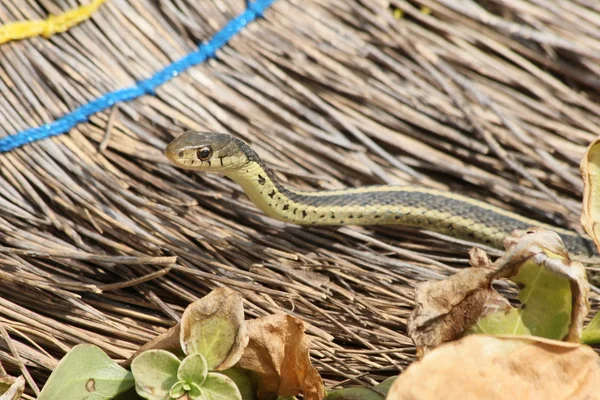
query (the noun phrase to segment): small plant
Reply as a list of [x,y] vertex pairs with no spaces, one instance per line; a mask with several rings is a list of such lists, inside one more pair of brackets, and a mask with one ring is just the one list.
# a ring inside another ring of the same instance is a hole
[[217,290],[189,306],[183,314],[179,332],[179,340],[180,348],[173,349],[186,356],[182,359],[166,349],[152,349],[143,352],[132,360],[131,369],[134,377],[136,390],[139,396],[151,400],[187,399],[200,400],[215,400],[220,399],[243,400],[240,390],[232,378],[216,370],[227,370],[239,361],[249,340],[245,323],[242,299],[238,292],[227,290]]
[[222,288],[187,306],[179,324],[147,344],[131,360],[131,372],[118,365],[99,348],[92,345],[78,345],[65,356],[51,375],[38,400],[127,399],[172,400],[263,400],[267,399],[294,400],[294,394],[303,393],[305,400],[321,400],[324,396],[324,390],[320,376],[311,364],[309,356],[309,340],[304,331],[304,323],[299,319],[286,314],[275,314],[248,321],[244,320],[243,300],[240,293]]
[[219,399],[242,400],[242,396],[235,382],[224,374],[213,372],[208,372],[208,365],[205,357],[200,353],[189,355],[182,360],[173,354],[164,350],[148,350],[136,357],[132,363],[131,368],[135,380],[136,390],[141,397],[152,400],[172,399],[189,398],[195,400],[215,400]]

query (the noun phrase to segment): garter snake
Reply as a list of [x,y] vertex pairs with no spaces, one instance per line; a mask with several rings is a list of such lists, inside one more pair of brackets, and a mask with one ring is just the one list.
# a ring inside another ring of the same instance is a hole
[[475,199],[453,193],[416,186],[374,186],[341,190],[299,191],[283,186],[255,152],[244,142],[228,134],[187,131],[168,145],[165,151],[167,158],[177,166],[187,169],[213,172],[223,174],[238,183],[256,206],[266,214],[277,219],[301,225],[375,225],[392,224],[410,226],[438,232],[458,238],[472,240],[502,249],[504,238],[514,230],[526,230],[531,227],[543,227],[559,234],[569,252],[574,255],[589,256],[595,254],[595,246],[591,240],[584,238],[572,231],[548,225]]

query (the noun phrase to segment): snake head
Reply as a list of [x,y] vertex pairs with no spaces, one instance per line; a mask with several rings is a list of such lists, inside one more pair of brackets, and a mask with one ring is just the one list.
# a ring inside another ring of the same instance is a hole
[[253,150],[244,142],[228,134],[207,132],[188,131],[179,136],[168,145],[165,150],[165,155],[176,165],[183,168],[197,170],[226,174],[239,169],[255,157],[257,157]]

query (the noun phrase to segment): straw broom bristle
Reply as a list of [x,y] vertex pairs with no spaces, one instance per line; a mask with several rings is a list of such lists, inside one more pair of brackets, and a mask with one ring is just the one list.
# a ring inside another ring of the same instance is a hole
[[[163,146],[186,128],[230,132],[250,142],[283,181],[298,188],[335,188],[382,183],[409,183],[441,188],[483,199],[538,219],[573,228],[578,225],[582,185],[577,166],[588,142],[600,132],[596,91],[600,85],[598,11],[591,2],[561,2],[545,8],[538,4],[491,1],[481,3],[438,0],[403,1],[277,0],[262,19],[249,25],[211,60],[180,75],[149,95],[96,115],[67,134],[30,144],[0,155],[0,321],[10,335],[0,340],[0,358],[10,373],[18,374],[21,361],[40,385],[70,347],[83,342],[95,343],[118,361],[128,357],[139,346],[176,322],[185,306],[217,286],[229,286],[243,293],[249,318],[284,310],[301,317],[309,324],[309,333],[317,337],[312,358],[330,386],[354,376],[369,385],[406,367],[414,358],[414,349],[404,326],[413,305],[413,286],[420,281],[441,278],[466,265],[468,245],[423,232],[399,228],[303,228],[280,223],[261,215],[234,184],[222,178],[176,170],[162,155]],[[107,92],[129,86],[188,53],[246,7],[242,0],[159,2],[108,1],[87,21],[52,39],[35,38],[1,45],[0,59],[0,137],[47,123]],[[0,4],[0,22],[44,17],[64,9],[46,9],[34,2],[11,1]],[[403,10],[403,18],[394,19],[393,7]],[[19,357],[8,348],[11,340]]]

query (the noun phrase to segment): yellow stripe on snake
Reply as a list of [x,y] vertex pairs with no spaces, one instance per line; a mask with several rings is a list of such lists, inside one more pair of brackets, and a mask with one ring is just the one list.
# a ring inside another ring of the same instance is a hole
[[504,238],[510,235],[513,230],[526,230],[532,227],[543,227],[559,234],[569,252],[574,255],[591,256],[596,253],[594,242],[571,231],[543,223],[466,196],[415,186],[373,186],[340,190],[306,191],[293,190],[282,185],[254,151],[244,142],[227,134],[188,131],[166,146],[165,154],[175,165],[187,169],[213,172],[223,174],[238,183],[256,206],[266,214],[280,220],[302,225],[404,225],[438,232],[461,239],[472,240],[502,249]]

